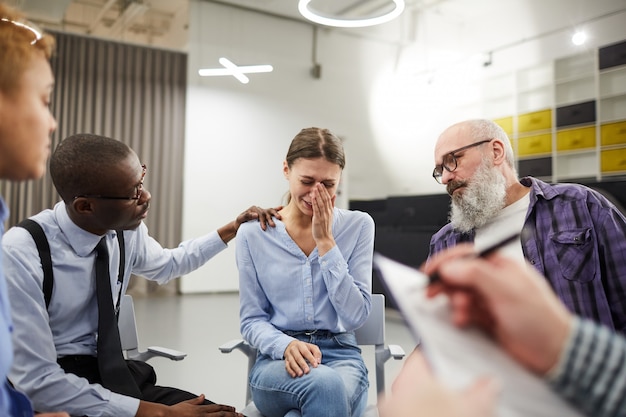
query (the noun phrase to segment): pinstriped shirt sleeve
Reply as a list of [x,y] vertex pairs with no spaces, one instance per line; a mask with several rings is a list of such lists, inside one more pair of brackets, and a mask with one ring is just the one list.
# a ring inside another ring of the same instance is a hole
[[573,324],[572,332],[558,365],[547,377],[549,384],[561,396],[587,415],[595,417],[626,416],[626,338],[613,332],[608,328],[584,319],[576,319]]

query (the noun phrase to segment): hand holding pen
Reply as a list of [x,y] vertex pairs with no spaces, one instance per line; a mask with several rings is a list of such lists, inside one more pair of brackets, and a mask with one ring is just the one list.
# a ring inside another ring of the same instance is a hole
[[[515,240],[520,238],[520,233],[515,233],[499,241],[492,245],[477,253],[473,252],[468,253],[466,256],[484,258],[502,248]],[[440,277],[437,269],[428,275],[429,277],[429,284],[433,284],[440,281]]]
[[448,297],[452,323],[460,327],[478,327],[487,333],[514,358],[533,372],[544,374],[554,366],[571,328],[572,317],[563,304],[555,297],[554,292],[546,280],[533,266],[497,253],[497,248],[505,245],[501,242],[477,254],[472,244],[461,244],[437,253],[423,266],[423,272],[429,276],[438,273],[438,280],[427,287],[427,297],[433,297],[443,293]]

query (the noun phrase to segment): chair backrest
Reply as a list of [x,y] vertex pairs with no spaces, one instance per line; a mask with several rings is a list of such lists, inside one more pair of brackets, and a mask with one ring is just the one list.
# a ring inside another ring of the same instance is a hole
[[357,329],[355,333],[358,345],[383,345],[385,342],[385,296],[382,294],[371,294],[371,310],[368,318],[361,328]]
[[118,325],[122,350],[125,355],[126,359],[131,359],[139,361],[146,361],[155,357],[161,357],[176,361],[184,359],[188,354],[174,349],[157,346],[150,346],[144,351],[139,351],[139,346],[133,299],[130,295],[124,295],[121,300],[118,318]]
[[138,340],[136,327],[134,306],[132,296],[128,295],[123,295],[120,305],[120,309],[118,319],[118,329],[119,327],[121,345],[124,352],[133,352],[138,350]]

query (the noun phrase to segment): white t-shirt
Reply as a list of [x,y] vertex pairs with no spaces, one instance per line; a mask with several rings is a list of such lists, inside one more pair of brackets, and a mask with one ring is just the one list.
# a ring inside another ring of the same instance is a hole
[[[517,232],[521,232],[525,221],[525,217],[530,203],[530,196],[527,192],[526,195],[510,205],[503,208],[497,216],[484,226],[476,230],[474,243],[477,251],[480,251]],[[519,238],[500,249],[500,253],[523,262],[525,262],[521,245],[521,241]]]

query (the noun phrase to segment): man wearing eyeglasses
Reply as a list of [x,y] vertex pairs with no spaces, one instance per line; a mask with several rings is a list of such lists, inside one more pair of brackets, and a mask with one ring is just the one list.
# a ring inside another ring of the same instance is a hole
[[504,253],[520,260],[527,260],[546,277],[557,295],[571,311],[621,332],[626,330],[626,218],[614,205],[598,192],[578,184],[549,184],[532,177],[518,178],[511,143],[505,132],[494,122],[480,119],[464,121],[447,128],[439,137],[435,147],[434,179],[445,186],[451,198],[450,222],[431,238],[430,255],[461,242],[475,242],[477,247],[483,247],[514,233],[520,233],[521,238],[504,248]]
[[[134,381],[128,391],[117,390],[104,379],[111,361],[102,363],[104,347],[99,316],[106,311],[100,305],[108,306],[112,323],[115,319],[114,310],[126,290],[132,273],[162,284],[196,269],[227,247],[227,242],[234,238],[241,223],[257,219],[263,229],[274,224],[271,216],[276,214],[274,209],[266,210],[252,207],[224,226],[204,236],[182,242],[176,249],[166,249],[150,236],[144,222],[150,206],[151,195],[144,185],[147,168],[128,146],[117,140],[95,135],[79,134],[63,140],[50,159],[50,175],[63,201],[31,218],[43,228],[50,248],[53,277],[53,289],[46,300],[45,272],[33,239],[23,227],[14,227],[6,233],[2,242],[7,278],[15,325],[15,361],[10,377],[17,387],[27,393],[38,410],[63,409],[76,416],[148,417],[159,416],[240,416],[234,408],[205,401],[203,397],[172,388],[157,386],[154,370],[142,362],[129,367],[133,377],[114,380],[128,372],[117,341],[121,372],[111,376],[115,384]],[[108,259],[99,262],[101,253],[108,252]],[[101,294],[107,294],[107,303],[101,303]]]

